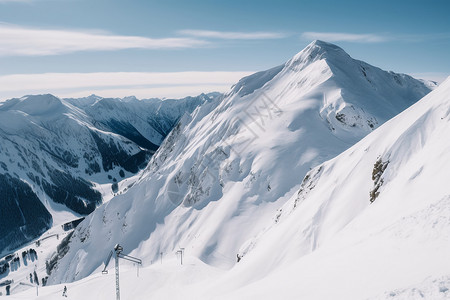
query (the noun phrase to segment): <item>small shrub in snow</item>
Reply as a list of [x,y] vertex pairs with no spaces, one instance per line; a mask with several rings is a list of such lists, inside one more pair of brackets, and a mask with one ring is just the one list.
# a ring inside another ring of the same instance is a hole
[[373,203],[379,195],[380,194],[379,189],[383,184],[384,182],[382,176],[387,167],[389,163],[389,161],[383,162],[381,158],[380,158],[375,162],[374,167],[372,173],[372,179],[374,182],[374,188],[370,191],[369,196],[370,194],[370,202]]

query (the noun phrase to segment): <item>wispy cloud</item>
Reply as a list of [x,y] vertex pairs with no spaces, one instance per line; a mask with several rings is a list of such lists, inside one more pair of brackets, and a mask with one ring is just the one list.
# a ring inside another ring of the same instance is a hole
[[28,3],[32,1],[30,0],[0,0],[0,4],[3,3]]
[[278,39],[287,37],[287,33],[275,32],[234,32],[220,31],[198,30],[181,30],[177,33],[185,35],[204,38],[227,39],[247,40],[268,39]]
[[450,73],[438,72],[422,72],[418,73],[411,73],[410,75],[416,78],[417,78],[434,81],[438,83],[439,84],[446,80],[450,75]]
[[165,72],[161,73],[151,72],[108,72],[86,73],[54,73],[32,74],[20,74],[0,76],[0,93],[3,99],[22,96],[26,94],[52,93],[62,97],[81,96],[86,96],[93,93],[108,97],[120,97],[134,95],[140,98],[161,97],[179,97],[213,91],[225,92],[241,78],[252,73],[250,72],[219,72]]
[[137,36],[131,36],[115,35],[102,32],[62,30],[38,29],[23,27],[0,23],[0,56],[7,56],[19,55],[26,56],[35,56],[64,54],[82,51],[107,51],[127,49],[169,49],[192,48],[205,46],[210,43],[205,41],[193,38],[152,38]]
[[404,34],[395,36],[393,39],[405,42],[417,42],[438,41],[447,40],[447,42],[450,38],[450,33],[448,32],[440,32],[442,33],[435,32],[437,33],[421,34]]
[[363,43],[374,43],[385,42],[391,39],[387,36],[383,36],[375,34],[360,34],[337,32],[304,32],[301,36],[303,39],[312,40],[318,39],[323,40],[330,42],[337,42],[339,41]]

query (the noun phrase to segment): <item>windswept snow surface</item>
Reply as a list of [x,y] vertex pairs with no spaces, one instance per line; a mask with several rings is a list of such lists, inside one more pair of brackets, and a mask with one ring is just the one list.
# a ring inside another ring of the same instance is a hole
[[[180,261],[172,253],[169,259],[164,258],[162,265],[159,262],[149,267],[140,268],[137,273],[137,267],[126,261],[120,261],[120,289],[121,299],[199,299],[201,290],[206,286],[210,284],[211,279],[219,277],[223,271],[207,265],[201,261],[192,257],[188,257],[183,261],[183,265],[180,265]],[[62,293],[65,285],[67,288],[67,299],[102,300],[115,299],[115,276],[113,264],[112,262],[108,274],[104,275],[100,272],[81,280],[71,284],[62,284],[43,287],[39,287],[39,296],[36,296],[36,289],[32,288],[25,291],[14,290],[9,299],[45,299],[50,300],[55,299],[62,300]]]
[[[305,178],[301,188],[275,215],[264,231],[248,242],[243,261],[210,290],[215,296],[222,286],[223,299],[256,299],[260,298],[307,299],[449,299],[450,247],[450,141],[448,137],[450,130],[450,77],[434,91],[333,160],[328,161],[312,170]],[[375,185],[373,174],[377,175],[381,182],[376,199],[370,204],[370,194]],[[385,168],[376,167],[378,161],[387,163]]]
[[[300,188],[301,180],[310,169],[346,150],[381,124],[412,104],[430,91],[423,83],[408,76],[384,71],[360,61],[354,60],[339,47],[316,40],[284,65],[241,79],[219,104],[211,103],[197,108],[191,116],[185,115],[165,140],[134,187],[97,209],[77,227],[71,240],[69,252],[59,263],[50,278],[50,283],[73,282],[100,271],[104,259],[115,244],[119,243],[134,256],[143,258],[145,262],[156,262],[161,252],[172,253],[183,246],[188,254],[215,268],[228,269],[234,266],[238,255],[245,255],[243,259],[250,262],[245,254],[253,247],[247,243],[265,227],[277,209],[289,200]],[[267,274],[278,265],[290,261],[281,257],[296,257],[287,248],[280,253],[273,251],[267,264],[261,262],[262,267],[253,274],[251,270],[240,279],[247,283]],[[327,234],[317,237],[316,245],[300,246],[309,249],[319,246]],[[368,194],[365,190],[359,207],[367,207]],[[349,220],[346,215],[340,220],[338,215],[333,215],[338,221],[337,228]],[[239,263],[235,270],[242,270],[243,266]]]

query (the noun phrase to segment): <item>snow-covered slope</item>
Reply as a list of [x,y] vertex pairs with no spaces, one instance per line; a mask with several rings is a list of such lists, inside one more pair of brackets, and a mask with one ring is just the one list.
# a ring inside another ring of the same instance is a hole
[[[164,253],[163,263],[144,260],[144,267],[136,278],[136,268],[121,261],[121,296],[132,299],[234,299],[378,299],[450,299],[450,261],[446,258],[450,250],[450,186],[446,183],[450,177],[450,139],[444,138],[450,130],[450,78],[438,88],[416,104],[385,124],[339,156],[316,167],[303,180],[302,188],[267,223],[267,228],[253,241],[253,245],[230,271],[222,271],[205,264],[197,259],[186,249],[187,258],[181,267],[174,253]],[[69,297],[88,299],[108,299],[114,296],[114,274],[111,266],[109,275],[103,275],[99,272],[75,283],[50,286],[40,289],[40,295],[46,299],[60,299],[64,285],[68,285]],[[20,294],[12,295],[11,299],[36,299],[35,290],[31,289]],[[378,196],[371,202],[374,187],[381,183]]]
[[[220,296],[220,286],[227,286],[223,299],[255,299],[259,297],[293,299],[446,299],[450,297],[449,290],[450,260],[446,258],[450,250],[450,140],[450,77],[436,90],[337,157],[313,169],[306,175],[298,192],[276,213],[263,231],[244,245],[241,249],[243,256],[239,267],[230,272],[220,283],[212,286],[210,292]],[[233,284],[235,289],[243,288],[235,292],[230,291]]]
[[169,254],[180,247],[210,265],[228,268],[234,265],[241,245],[264,227],[267,219],[299,189],[301,180],[310,169],[344,151],[381,124],[428,93],[429,89],[425,84],[408,76],[383,71],[360,61],[354,60],[339,47],[316,40],[284,65],[241,79],[219,104],[203,105],[190,116],[185,116],[164,141],[136,185],[125,194],[121,195],[94,211],[76,230],[71,240],[69,252],[59,263],[49,280],[54,283],[80,279],[100,269],[105,256],[116,243],[120,243],[134,255],[142,257],[147,261],[156,261],[161,252]]
[[[55,224],[59,224],[89,213],[104,200],[108,200],[131,184],[129,178],[147,165],[148,160],[183,114],[192,112],[198,105],[211,100],[208,96],[202,94],[198,97],[164,101],[157,99],[142,100],[132,99],[106,99],[94,96],[84,99],[60,99],[51,95],[35,95],[8,100],[0,104],[0,255],[36,237]],[[118,181],[125,181],[121,185]]]

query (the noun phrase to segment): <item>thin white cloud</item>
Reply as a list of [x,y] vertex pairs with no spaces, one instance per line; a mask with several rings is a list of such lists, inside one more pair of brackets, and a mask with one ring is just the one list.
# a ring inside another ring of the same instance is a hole
[[130,36],[114,35],[101,32],[90,32],[63,30],[37,29],[16,26],[0,23],[0,56],[30,56],[53,55],[64,54],[81,51],[107,51],[127,49],[169,49],[192,48],[205,46],[209,42],[193,38],[152,38],[136,36]]
[[220,31],[198,30],[181,30],[177,33],[185,35],[204,38],[227,39],[251,40],[264,39],[277,39],[284,38],[287,36],[285,33],[277,32],[228,32]]
[[27,94],[34,94],[51,93],[62,97],[77,96],[86,96],[93,93],[110,97],[120,97],[134,95],[141,98],[162,97],[179,97],[213,91],[225,92],[241,78],[253,72],[219,72],[169,72],[165,73],[149,72],[109,72],[87,73],[54,73],[32,74],[20,74],[0,76],[0,92],[3,100],[13,97],[20,97]]
[[0,0],[0,4],[3,3],[28,3],[32,1],[30,0]]
[[411,73],[410,75],[416,78],[434,81],[438,83],[439,84],[446,80],[450,75],[450,73],[438,72],[422,72],[420,73]]
[[374,43],[385,42],[391,39],[389,37],[373,34],[360,34],[337,32],[305,32],[300,36],[304,39],[311,40],[322,40],[330,42],[339,42],[337,41],[364,43]]
[[446,40],[450,39],[450,33],[442,32],[440,33],[419,34],[407,34],[399,35],[395,36],[395,40],[406,42],[425,42],[429,41]]

